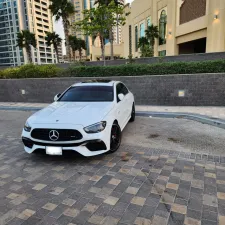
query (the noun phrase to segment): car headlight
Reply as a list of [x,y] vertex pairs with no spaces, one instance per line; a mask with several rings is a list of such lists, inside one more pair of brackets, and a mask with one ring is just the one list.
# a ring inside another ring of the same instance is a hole
[[85,127],[84,130],[86,133],[98,133],[104,130],[106,126],[107,122],[106,124],[106,121],[103,121],[98,123]]
[[27,121],[24,126],[24,130],[28,132],[32,131],[31,130],[31,127]]

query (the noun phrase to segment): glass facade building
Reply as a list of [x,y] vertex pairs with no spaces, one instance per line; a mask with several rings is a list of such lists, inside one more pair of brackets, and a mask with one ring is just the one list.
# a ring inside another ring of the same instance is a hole
[[47,32],[53,32],[52,17],[49,7],[49,0],[0,0],[0,66],[19,66],[27,62],[27,57],[25,49],[20,49],[17,45],[17,33],[23,30],[28,30],[34,34],[37,42],[37,49],[31,47],[32,55],[32,62],[37,64],[54,63],[56,62],[56,58],[52,46],[46,46],[45,37]]
[[18,6],[18,2],[15,0],[0,0],[0,66],[15,66],[20,65],[24,63],[24,58],[22,49],[19,49],[16,45],[17,34],[20,30],[19,17],[18,15],[19,11]]

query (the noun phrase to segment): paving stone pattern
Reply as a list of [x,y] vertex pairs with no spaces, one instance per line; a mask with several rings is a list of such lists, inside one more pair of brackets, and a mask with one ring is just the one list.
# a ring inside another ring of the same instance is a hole
[[[0,135],[0,162],[0,225],[33,225],[37,224],[42,225],[79,225],[83,224],[88,225],[100,224],[113,225],[128,225],[132,224],[139,225],[209,225],[225,225],[225,158],[210,157],[206,155],[197,155],[189,153],[181,153],[177,151],[168,151],[130,146],[122,146],[117,153],[90,158],[85,158],[73,153],[58,157],[51,157],[44,154],[35,154],[29,155],[23,151],[22,146],[16,138]],[[122,161],[121,154],[125,155],[126,151],[128,155]]]

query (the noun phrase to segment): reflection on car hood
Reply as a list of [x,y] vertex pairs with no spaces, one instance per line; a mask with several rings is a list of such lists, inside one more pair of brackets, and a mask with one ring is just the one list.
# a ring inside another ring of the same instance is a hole
[[86,126],[102,121],[107,114],[112,110],[114,103],[112,102],[55,102],[53,103],[47,107],[39,111],[30,117],[28,121],[32,124],[36,123],[44,123],[71,124]]

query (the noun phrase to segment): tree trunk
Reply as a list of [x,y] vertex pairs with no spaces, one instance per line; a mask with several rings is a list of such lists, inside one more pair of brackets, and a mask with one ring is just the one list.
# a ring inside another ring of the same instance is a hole
[[76,51],[73,51],[73,53],[74,63],[76,60]]
[[114,55],[113,42],[113,38],[114,40],[113,36],[113,32],[111,28],[109,32],[110,45],[111,49],[110,47],[110,59],[113,60],[114,60]]
[[79,49],[79,52],[80,62],[82,58],[82,49]]
[[104,67],[105,65],[105,51],[104,40],[102,36],[100,36],[100,42],[102,54],[102,59],[104,63]]
[[105,45],[103,43],[103,56],[104,66],[106,66],[105,53]]
[[152,47],[153,55],[154,57],[154,52],[155,40],[156,39],[152,38],[151,43],[150,43]]
[[63,24],[65,36],[66,51],[69,61],[71,61],[71,55],[69,43],[69,31],[68,27],[69,23],[67,19],[68,18],[62,18],[63,20]]
[[27,54],[28,58],[28,63],[32,63],[32,57],[31,52],[31,48],[29,45],[26,49]]
[[57,63],[60,63],[59,59],[58,46],[57,45],[55,46],[54,47],[57,59]]

